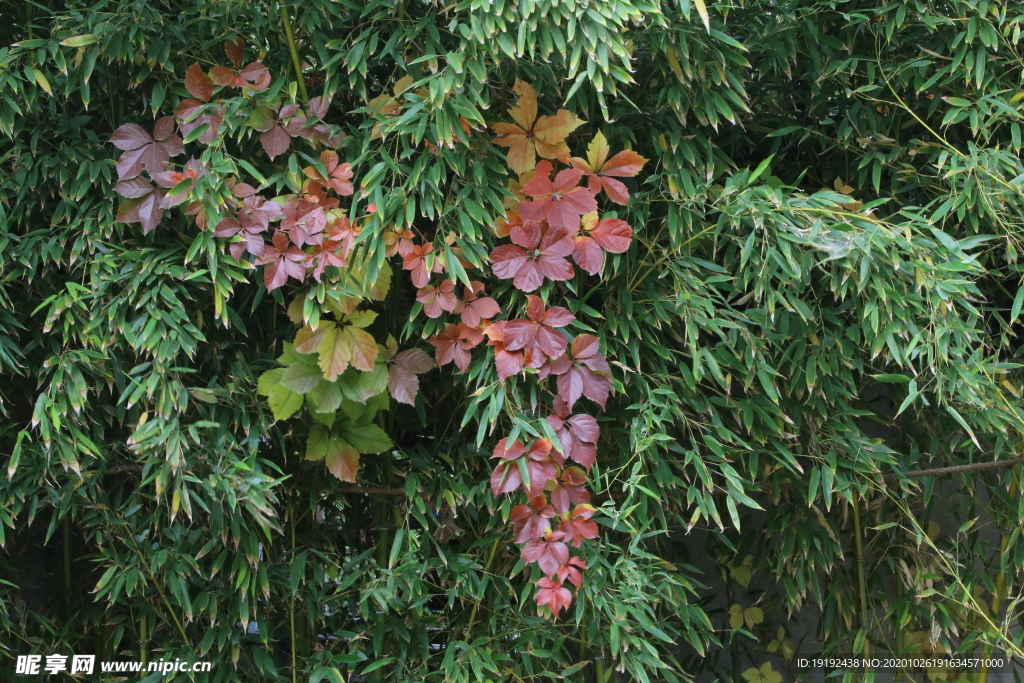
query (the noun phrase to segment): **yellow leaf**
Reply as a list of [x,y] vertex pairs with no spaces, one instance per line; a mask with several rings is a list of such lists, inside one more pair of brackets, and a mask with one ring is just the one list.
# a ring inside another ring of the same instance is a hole
[[378,346],[372,336],[363,330],[352,326],[347,326],[338,334],[345,339],[344,344],[348,351],[349,357],[345,360],[350,360],[353,367],[368,373],[373,370],[379,350]]
[[602,132],[598,131],[588,147],[588,161],[592,169],[596,170],[601,168],[607,159],[610,149],[606,139]]
[[537,118],[537,99],[535,89],[528,83],[517,80],[513,89],[518,96],[517,105],[508,112],[516,123],[496,123],[493,130],[499,135],[494,141],[496,145],[510,147],[507,156],[509,167],[518,174],[533,170],[536,163],[536,156],[552,159],[568,159],[569,149],[564,141],[567,136],[584,122],[567,110],[560,110],[554,115]]
[[297,325],[302,325],[304,321],[303,314],[303,310],[305,298],[304,296],[298,296],[290,303],[287,309],[287,315],[290,321]]
[[411,76],[407,75],[397,81],[394,86],[393,92],[396,97],[409,88],[415,80]]
[[750,568],[744,565],[743,566],[733,567],[731,570],[732,576],[734,580],[745,588],[748,587],[751,580],[752,574]]
[[666,49],[666,53],[668,57],[670,67],[674,74],[681,80],[683,80],[683,72],[679,61],[675,51],[670,45]]
[[31,69],[34,78],[38,85],[49,94],[52,95],[52,91],[50,85],[45,77],[42,72],[35,68]]
[[730,624],[731,628],[736,629],[742,628],[745,624],[749,629],[765,620],[762,610],[756,607],[749,607],[745,608],[738,604],[733,604],[730,608],[729,612],[730,616]]
[[781,683],[782,679],[782,675],[774,670],[770,662],[766,662],[759,668],[752,668],[743,672],[742,675],[749,683]]
[[307,354],[317,352],[328,330],[332,325],[326,324],[320,326],[315,330],[309,326],[304,327],[298,331],[294,340],[294,344],[293,349],[298,353]]
[[345,322],[349,323],[359,328],[365,328],[372,324],[378,315],[375,311],[357,311],[350,314],[345,318]]
[[344,331],[339,332],[338,327],[332,324],[327,326],[318,349],[319,355],[318,364],[326,379],[332,383],[347,368],[352,358],[352,353],[346,333],[348,328]]
[[707,8],[705,4],[704,0],[693,0],[698,12],[702,19],[707,31],[710,33],[710,22]]

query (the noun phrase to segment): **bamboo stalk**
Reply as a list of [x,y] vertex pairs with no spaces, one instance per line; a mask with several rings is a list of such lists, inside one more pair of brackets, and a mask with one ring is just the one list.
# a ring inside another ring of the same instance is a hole
[[865,657],[870,657],[870,642],[868,638],[869,621],[866,580],[864,565],[865,561],[864,557],[861,522],[859,508],[860,497],[855,491],[852,503],[854,531],[855,554],[857,573],[859,601],[861,620],[861,626],[864,631],[864,640],[863,653]]
[[282,3],[279,8],[283,28],[286,36],[293,65],[296,75],[300,94],[304,102],[309,102],[309,96],[301,68],[301,63],[298,54],[291,21],[286,7]]

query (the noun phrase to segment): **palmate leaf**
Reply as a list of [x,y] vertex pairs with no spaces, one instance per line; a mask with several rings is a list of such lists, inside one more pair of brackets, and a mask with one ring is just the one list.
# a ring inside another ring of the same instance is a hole
[[259,377],[257,393],[268,398],[268,403],[276,420],[280,421],[289,418],[301,407],[303,400],[302,395],[281,384],[287,368],[275,368],[264,373]]
[[319,368],[323,371],[323,376],[329,381],[334,381],[347,369],[352,357],[352,351],[346,338],[335,324],[324,324],[322,328],[323,332],[317,347]]
[[509,147],[508,158],[509,167],[516,173],[523,173],[534,169],[537,155],[550,159],[560,158],[568,159],[569,149],[565,141],[568,135],[585,122],[566,110],[559,110],[555,115],[537,117],[537,95],[532,84],[517,80],[512,90],[518,95],[517,105],[508,112],[516,123],[497,123],[493,129],[499,136],[495,141],[496,145]]
[[359,452],[342,438],[332,434],[323,426],[315,425],[311,430],[307,441],[306,460],[323,460],[328,469],[341,481],[355,483],[359,464]]
[[610,149],[602,132],[598,131],[588,149],[588,156],[586,160],[574,156],[570,161],[576,169],[589,176],[588,186],[595,195],[603,190],[610,200],[620,204],[626,204],[630,196],[625,184],[613,177],[633,177],[639,173],[648,160],[631,150],[623,150],[608,160]]

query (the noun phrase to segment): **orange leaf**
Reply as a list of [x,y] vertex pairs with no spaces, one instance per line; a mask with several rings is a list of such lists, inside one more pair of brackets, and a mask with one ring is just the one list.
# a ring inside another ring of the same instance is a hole
[[356,449],[341,439],[337,439],[340,448],[332,449],[325,457],[325,463],[328,469],[341,481],[355,483],[359,464],[359,454]]
[[498,123],[493,128],[500,136],[494,140],[496,145],[509,147],[508,158],[509,167],[515,172],[521,174],[532,170],[535,166],[537,156],[552,159],[569,159],[569,150],[564,141],[569,134],[584,122],[566,109],[560,110],[554,115],[537,117],[537,99],[535,89],[528,83],[517,80],[514,89],[519,98],[516,106],[508,112],[516,123]]

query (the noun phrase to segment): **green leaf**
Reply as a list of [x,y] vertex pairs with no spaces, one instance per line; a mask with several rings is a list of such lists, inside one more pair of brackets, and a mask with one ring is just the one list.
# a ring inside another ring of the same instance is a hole
[[381,394],[387,390],[389,375],[389,369],[385,363],[381,362],[375,365],[374,370],[360,373],[357,385],[358,390],[364,401],[374,396]]
[[332,683],[346,683],[341,673],[337,668],[322,666],[314,670],[310,676],[309,683],[319,683],[326,680]]
[[388,437],[384,430],[375,424],[356,425],[343,423],[340,432],[343,438],[349,442],[359,453],[380,453],[393,447],[393,443]]
[[304,394],[308,393],[314,389],[323,377],[318,367],[301,361],[293,363],[286,368],[284,373],[281,378],[280,383],[283,386],[298,394]]
[[394,662],[398,659],[394,657],[386,657],[374,661],[361,671],[361,675],[365,675]]
[[773,402],[778,403],[779,401],[779,395],[769,375],[764,370],[759,368],[756,374],[763,388]]
[[880,382],[895,383],[908,383],[912,381],[912,378],[908,376],[900,374],[877,374],[872,376]]
[[85,34],[66,39],[60,42],[62,45],[70,47],[82,47],[97,42],[98,38],[92,34]]
[[1020,287],[1015,295],[1010,314],[1009,324],[1013,324],[1017,320],[1024,305],[1024,287]]
[[768,138],[775,137],[779,137],[802,130],[803,130],[803,126],[794,125],[788,126],[778,129],[767,135]]
[[947,405],[946,409],[967,432],[972,440],[979,449],[981,448],[980,444],[966,421],[958,411],[951,406]]
[[314,412],[323,413],[335,413],[341,404],[342,398],[342,393],[341,389],[337,384],[321,379],[317,384],[312,391],[307,394],[307,399],[312,407]]
[[307,440],[307,446],[305,456],[305,460],[324,460],[330,449],[330,437],[326,429],[319,425],[314,425],[310,430]]

